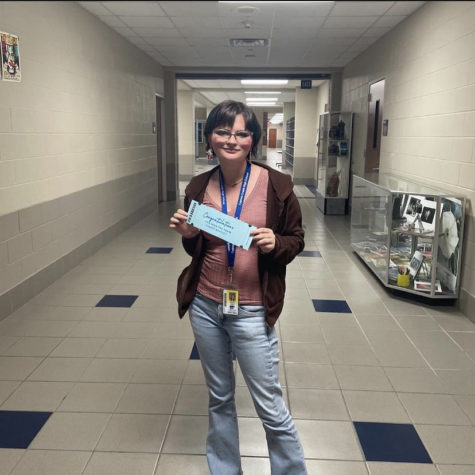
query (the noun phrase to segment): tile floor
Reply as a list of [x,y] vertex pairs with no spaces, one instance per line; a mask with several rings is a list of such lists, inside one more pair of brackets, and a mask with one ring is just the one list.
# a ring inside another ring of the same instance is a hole
[[[168,228],[168,219],[176,203],[162,203],[157,212],[135,225],[0,323],[0,475],[191,475],[208,473],[205,455],[207,394],[188,319],[178,320],[174,294],[177,275],[188,262],[177,235]],[[475,469],[475,326],[453,307],[434,307],[399,298],[384,290],[349,249],[349,217],[324,217],[316,210],[311,187],[296,186],[306,226],[306,251],[288,266],[286,305],[277,325],[281,349],[281,380],[303,444],[310,475],[474,475]],[[260,475],[270,474],[264,433],[251,402],[237,363],[237,398],[244,473]],[[197,173],[208,165],[197,165]]]

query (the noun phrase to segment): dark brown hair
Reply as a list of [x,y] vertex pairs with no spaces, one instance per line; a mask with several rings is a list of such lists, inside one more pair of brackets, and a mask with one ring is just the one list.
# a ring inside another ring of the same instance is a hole
[[261,137],[262,131],[261,127],[254,112],[248,106],[241,102],[228,100],[222,102],[214,107],[211,111],[208,117],[205,125],[204,134],[206,138],[207,145],[206,145],[209,150],[210,146],[209,138],[214,129],[225,126],[226,127],[232,127],[237,116],[242,114],[244,118],[246,129],[252,132],[252,143],[251,154],[255,159],[257,156],[257,146]]

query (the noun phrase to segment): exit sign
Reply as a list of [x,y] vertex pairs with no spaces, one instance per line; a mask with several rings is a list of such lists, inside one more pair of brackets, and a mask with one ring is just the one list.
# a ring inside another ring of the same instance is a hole
[[312,87],[312,80],[301,80],[301,89],[311,89]]

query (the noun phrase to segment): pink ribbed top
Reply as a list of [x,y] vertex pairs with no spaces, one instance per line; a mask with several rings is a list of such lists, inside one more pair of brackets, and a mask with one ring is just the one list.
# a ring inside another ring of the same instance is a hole
[[[228,282],[228,262],[225,241],[204,232],[206,250],[197,291],[203,295],[217,302],[222,302],[222,292]],[[233,283],[239,289],[239,303],[249,305],[262,305],[262,297],[258,272],[258,248],[252,245],[247,251],[237,247],[236,251],[235,264],[233,274]],[[259,167],[260,173],[254,188],[246,194],[240,219],[258,228],[265,227],[266,221],[267,199],[268,173],[266,169]],[[203,203],[221,212],[221,204],[213,202],[207,190],[204,196]],[[234,217],[234,209],[231,213]]]

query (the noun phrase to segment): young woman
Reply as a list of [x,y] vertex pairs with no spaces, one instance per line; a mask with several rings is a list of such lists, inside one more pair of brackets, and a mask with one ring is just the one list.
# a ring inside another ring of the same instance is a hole
[[[191,264],[184,269],[178,280],[177,295],[180,318],[188,311],[209,392],[209,428],[207,440],[207,452],[208,464],[212,475],[233,475],[242,473],[239,448],[238,423],[234,398],[235,382],[232,357],[234,352],[266,433],[272,475],[301,475],[306,473],[303,451],[291,416],[283,400],[281,387],[278,380],[278,341],[274,326],[283,306],[286,267],[304,247],[304,232],[302,226],[301,211],[289,176],[265,166],[251,162],[250,157],[255,155],[261,135],[261,128],[252,110],[240,102],[226,101],[212,109],[205,126],[207,144],[219,161],[219,166],[192,179],[185,190],[185,210],[178,209],[170,219],[170,227],[182,235],[184,248],[192,257]],[[186,223],[188,207],[192,199],[254,225],[252,246],[247,251],[233,246]]]

